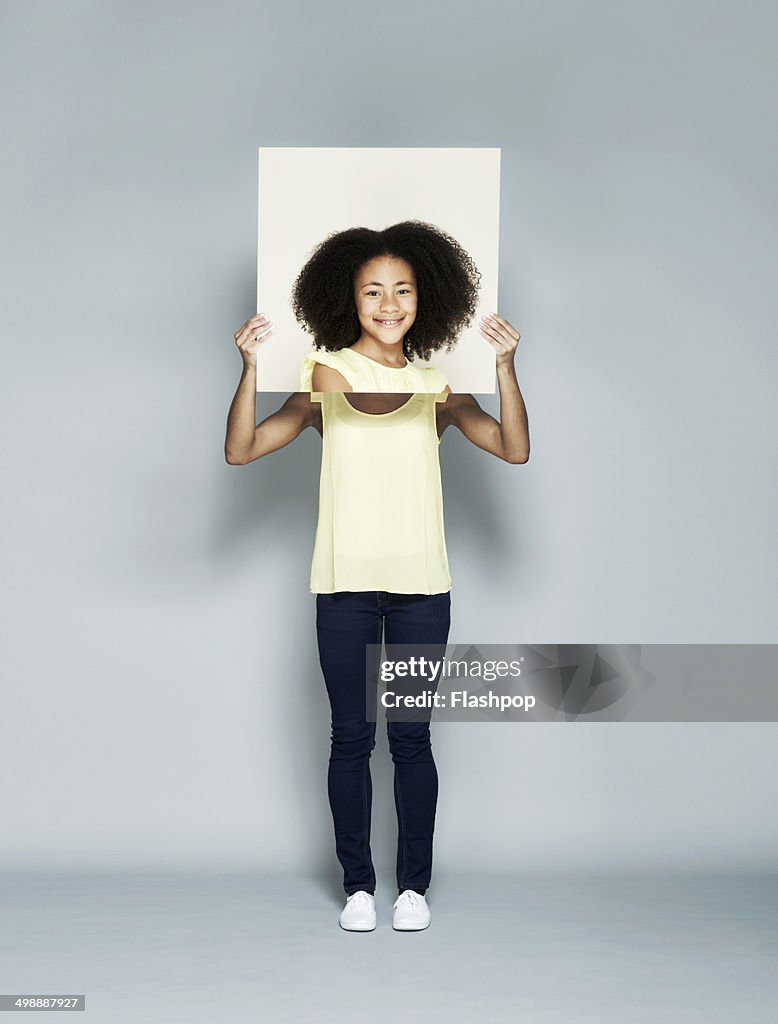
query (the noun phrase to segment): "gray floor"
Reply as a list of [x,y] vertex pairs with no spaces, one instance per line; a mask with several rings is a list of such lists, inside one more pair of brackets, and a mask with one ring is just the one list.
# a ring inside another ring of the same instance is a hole
[[[246,875],[63,875],[7,874],[1,876],[0,993],[85,992],[87,1011],[81,1018],[104,1024],[228,1022],[436,1022],[517,1022],[567,1024],[764,1022],[774,1020],[778,1003],[778,876],[436,876],[429,897],[433,924],[422,933],[395,933],[389,924],[394,893],[387,879],[377,892],[378,928],[370,934],[346,933],[336,923],[342,900],[335,887],[311,878]],[[62,1013],[36,1012],[35,1022],[62,1021]]]

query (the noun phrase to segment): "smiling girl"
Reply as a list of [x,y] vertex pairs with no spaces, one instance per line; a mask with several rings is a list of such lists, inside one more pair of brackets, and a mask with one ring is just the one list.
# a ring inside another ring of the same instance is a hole
[[[479,332],[495,351],[500,400],[500,421],[483,411],[472,395],[453,393],[440,369],[413,363],[453,344],[475,314],[479,275],[468,255],[451,236],[424,222],[406,221],[379,232],[359,227],[331,235],[314,250],[295,283],[292,302],[297,320],[313,334],[316,350],[303,357],[300,392],[290,396],[278,411],[255,425],[257,348],[272,334],[272,323],[263,313],[252,317],[233,335],[243,361],[243,373],[228,416],[225,455],[228,464],[245,465],[287,445],[311,426],[323,439],[318,518],[309,588],[316,597],[316,623],[319,658],[330,702],[332,735],[328,775],[328,794],[347,901],[338,921],[346,930],[367,931],[375,929],[375,875],[369,843],[372,793],[369,763],[377,722],[368,720],[365,645],[423,644],[430,655],[444,650],[449,634],[451,581],[445,544],[439,446],[444,430],[453,425],[474,445],[510,464],[527,463],[530,448],[527,415],[513,363],[521,334],[497,312],[482,318]],[[387,721],[387,734],[394,765],[394,792],[398,824],[396,873],[398,894],[393,910],[393,928],[414,931],[428,927],[431,914],[425,896],[430,882],[438,777],[432,754],[428,715],[424,720]]]

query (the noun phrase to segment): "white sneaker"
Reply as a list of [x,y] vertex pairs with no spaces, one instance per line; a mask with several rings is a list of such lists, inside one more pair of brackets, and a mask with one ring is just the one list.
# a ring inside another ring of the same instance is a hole
[[354,931],[370,931],[376,929],[376,916],[374,896],[368,892],[360,890],[348,897],[344,908],[340,915],[339,922],[341,928]]
[[431,917],[430,911],[424,896],[409,889],[403,891],[398,897],[393,906],[393,929],[398,930],[422,930],[429,926]]

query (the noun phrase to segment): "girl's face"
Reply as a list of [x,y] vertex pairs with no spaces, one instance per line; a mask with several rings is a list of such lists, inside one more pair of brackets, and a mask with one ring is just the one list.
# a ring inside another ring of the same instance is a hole
[[367,336],[383,345],[400,343],[416,318],[417,304],[416,279],[411,265],[405,260],[393,257],[379,257],[366,262],[355,275],[355,302],[363,338]]

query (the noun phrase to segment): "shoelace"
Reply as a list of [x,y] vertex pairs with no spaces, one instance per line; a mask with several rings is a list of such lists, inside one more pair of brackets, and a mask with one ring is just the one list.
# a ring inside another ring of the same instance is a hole
[[369,905],[369,894],[363,891],[358,891],[347,898],[347,903],[355,905],[359,903],[364,903],[365,905]]
[[407,890],[399,897],[396,906],[400,904],[403,899],[410,904],[411,909],[415,909],[419,902],[418,894],[411,890]]

